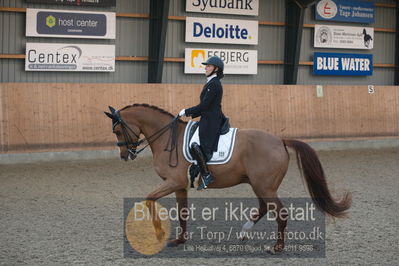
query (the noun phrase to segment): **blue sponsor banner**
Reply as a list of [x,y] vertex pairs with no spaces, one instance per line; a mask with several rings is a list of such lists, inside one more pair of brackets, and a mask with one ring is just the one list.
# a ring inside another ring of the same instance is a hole
[[375,17],[375,12],[374,3],[372,2],[345,0],[322,0],[317,3],[315,10],[315,20],[334,21],[350,22],[359,23],[367,23],[369,24],[374,23]]
[[335,53],[319,53],[314,53],[313,66],[313,73],[316,75],[326,75],[349,76],[371,76],[373,71],[372,54],[357,54]]

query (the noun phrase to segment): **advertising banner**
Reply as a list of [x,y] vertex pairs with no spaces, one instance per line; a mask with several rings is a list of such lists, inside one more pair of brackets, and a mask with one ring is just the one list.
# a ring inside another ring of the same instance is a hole
[[27,3],[44,4],[52,4],[65,5],[80,6],[84,6],[105,7],[115,7],[116,5],[116,0],[26,0]]
[[41,37],[52,37],[75,38],[113,39],[115,39],[116,26],[115,19],[115,13],[109,12],[96,12],[74,11],[40,9],[31,9],[27,8],[26,29],[26,36]]
[[370,27],[353,27],[334,25],[315,25],[314,36],[314,47],[321,48],[332,48],[355,49],[373,49],[374,33],[374,28]]
[[244,44],[251,45],[258,45],[258,21],[250,20],[235,20],[192,17],[186,17],[186,35],[185,42],[213,43]]
[[316,6],[315,11],[315,19],[317,20],[338,21],[360,23],[374,23],[375,17],[375,11],[373,2],[358,1],[344,0],[320,0]]
[[217,49],[188,48],[185,49],[185,74],[205,74],[205,66],[201,64],[201,63],[206,61],[209,57],[213,56],[217,56],[221,58],[225,64],[224,71],[225,74],[257,74],[257,50],[239,50]]
[[259,10],[259,0],[212,0],[208,1],[200,0],[186,0],[186,11],[189,12],[210,13],[214,13],[236,15],[258,16]]
[[95,72],[115,72],[115,45],[103,45],[81,44],[41,43],[27,43],[26,46],[25,71],[72,71]]
[[373,71],[373,62],[371,54],[358,54],[336,53],[314,53],[313,67],[313,71],[315,75],[336,75],[343,76],[341,75],[352,76],[371,76]]

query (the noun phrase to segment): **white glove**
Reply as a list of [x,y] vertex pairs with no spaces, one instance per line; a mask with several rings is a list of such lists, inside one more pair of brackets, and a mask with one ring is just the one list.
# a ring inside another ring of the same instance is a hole
[[185,113],[185,109],[182,109],[179,113],[179,117],[185,116],[186,114]]

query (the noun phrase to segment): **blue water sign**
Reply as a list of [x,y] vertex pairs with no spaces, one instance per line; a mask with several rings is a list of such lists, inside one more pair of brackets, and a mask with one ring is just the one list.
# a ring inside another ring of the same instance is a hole
[[360,23],[367,23],[369,24],[374,23],[375,17],[375,10],[373,2],[358,1],[346,0],[322,0],[317,3],[315,10],[315,20],[332,21],[338,21]]
[[372,54],[358,54],[336,53],[322,53],[316,52],[314,54],[313,67],[313,71],[315,75],[321,75],[354,76],[371,76],[373,71],[373,67]]

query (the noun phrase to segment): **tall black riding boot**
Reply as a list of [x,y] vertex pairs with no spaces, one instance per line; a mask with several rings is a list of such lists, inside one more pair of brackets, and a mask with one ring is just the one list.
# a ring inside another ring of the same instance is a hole
[[197,162],[200,169],[201,176],[200,179],[200,184],[197,190],[206,189],[208,185],[214,181],[213,177],[208,170],[206,163],[206,159],[205,156],[200,147],[197,143],[193,143],[191,146],[190,151],[192,155]]

